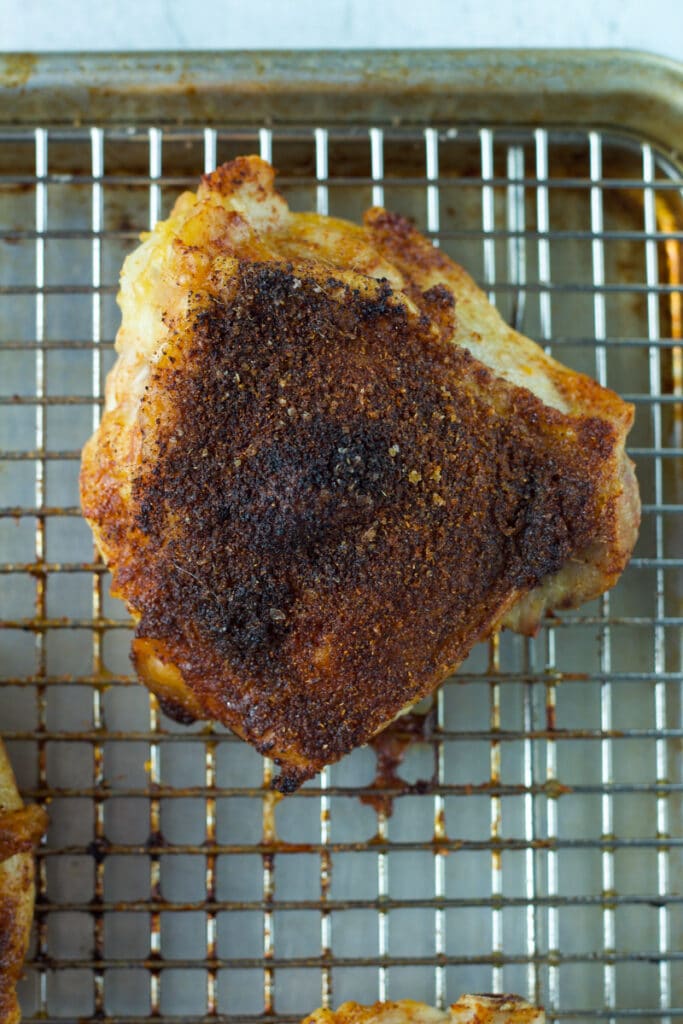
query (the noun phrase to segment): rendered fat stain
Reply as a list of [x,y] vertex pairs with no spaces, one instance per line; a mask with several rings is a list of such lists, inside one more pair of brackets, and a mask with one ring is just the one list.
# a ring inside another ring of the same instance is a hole
[[373,807],[378,813],[390,818],[393,812],[394,800],[397,796],[428,793],[437,782],[436,745],[434,745],[434,769],[431,778],[410,783],[400,777],[399,770],[410,749],[417,744],[432,742],[436,724],[436,711],[434,707],[426,713],[410,712],[402,715],[381,732],[371,739],[370,744],[377,758],[377,769],[375,778],[368,788],[360,794],[360,802]]

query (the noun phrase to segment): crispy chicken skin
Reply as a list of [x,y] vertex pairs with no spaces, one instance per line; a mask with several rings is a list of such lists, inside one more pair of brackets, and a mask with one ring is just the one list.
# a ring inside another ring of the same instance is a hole
[[4,746],[0,740],[0,1024],[16,1024],[21,1017],[15,989],[22,972],[33,915],[35,890],[33,850],[46,827],[45,812],[34,806],[23,808]]
[[138,624],[132,652],[138,674],[178,719],[216,718],[282,766],[277,786],[287,792],[376,733],[404,709],[428,694],[464,659],[474,644],[502,626],[533,633],[546,608],[572,607],[611,588],[628,561],[639,523],[638,489],[623,447],[634,411],[615,394],[557,363],[504,323],[466,273],[398,216],[377,208],[367,212],[363,226],[312,214],[294,214],[273,188],[274,169],[254,156],[225,165],[203,179],[196,195],[187,193],[124,264],[119,299],[123,317],[101,425],[84,449],[81,476],[82,508],[113,576],[113,592],[126,601]]
[[380,1003],[366,1006],[351,1002],[344,1003],[335,1011],[319,1009],[306,1018],[303,1024],[545,1024],[545,1015],[542,1010],[531,1006],[516,995],[464,995],[447,1010],[441,1011],[425,1004],[410,1000]]

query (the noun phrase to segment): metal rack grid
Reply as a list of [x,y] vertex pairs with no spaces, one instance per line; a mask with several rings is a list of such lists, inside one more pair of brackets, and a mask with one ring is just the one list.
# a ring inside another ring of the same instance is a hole
[[[360,125],[349,127],[16,129],[0,135],[0,450],[1,726],[26,796],[48,806],[52,824],[39,860],[35,940],[21,992],[26,1021],[87,1017],[109,1020],[294,1020],[317,1005],[410,996],[445,1005],[464,991],[517,991],[546,1005],[551,1020],[683,1019],[681,821],[681,462],[683,451],[680,252],[683,229],[682,172],[645,141],[597,132],[435,125],[419,130]],[[165,214],[174,196],[219,161],[254,149],[275,162],[291,205],[356,218],[370,202],[400,209],[471,270],[509,319],[561,358],[627,395],[638,409],[631,442],[645,505],[637,555],[615,591],[590,606],[547,622],[534,641],[505,634],[477,650],[432,701],[424,742],[407,745],[399,783],[376,808],[358,800],[374,777],[374,751],[358,751],[282,802],[268,791],[272,767],[223,729],[174,725],[131,677],[127,657],[131,630],[78,514],[76,481],[80,446],[98,420],[116,325],[116,274],[139,232]]]

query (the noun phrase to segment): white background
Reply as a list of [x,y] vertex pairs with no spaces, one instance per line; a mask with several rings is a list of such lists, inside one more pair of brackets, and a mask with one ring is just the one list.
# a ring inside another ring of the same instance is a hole
[[683,0],[508,0],[342,0],[112,0],[0,0],[0,50],[216,49],[346,47],[420,47],[535,46],[624,47],[648,50],[681,60],[683,56]]

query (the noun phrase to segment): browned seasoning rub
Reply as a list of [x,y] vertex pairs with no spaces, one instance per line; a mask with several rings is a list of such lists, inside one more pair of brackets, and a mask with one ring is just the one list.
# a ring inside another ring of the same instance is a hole
[[48,824],[44,812],[35,806],[23,807],[4,747],[0,740],[0,1024],[16,1024],[20,1019],[20,1010],[16,995],[16,985],[22,973],[34,908],[34,870],[33,851]]
[[413,1000],[407,999],[364,1005],[353,1002],[345,1002],[336,1011],[322,1008],[315,1011],[304,1020],[301,1024],[545,1024],[545,1015],[542,1009],[531,1005],[516,995],[503,994],[499,995],[463,995],[447,1009],[441,1010]]
[[123,317],[102,425],[83,451],[82,506],[114,576],[114,592],[124,598],[138,621],[133,653],[138,672],[172,714],[221,720],[282,766],[278,786],[286,792],[373,735],[404,709],[434,689],[478,641],[502,625],[532,632],[546,607],[569,607],[599,594],[616,581],[633,548],[639,519],[637,484],[623,448],[633,409],[597,383],[565,369],[504,324],[467,275],[395,214],[371,210],[363,227],[314,215],[292,214],[273,188],[273,169],[255,157],[233,161],[203,180],[197,196],[187,194],[124,265],[120,298]]

